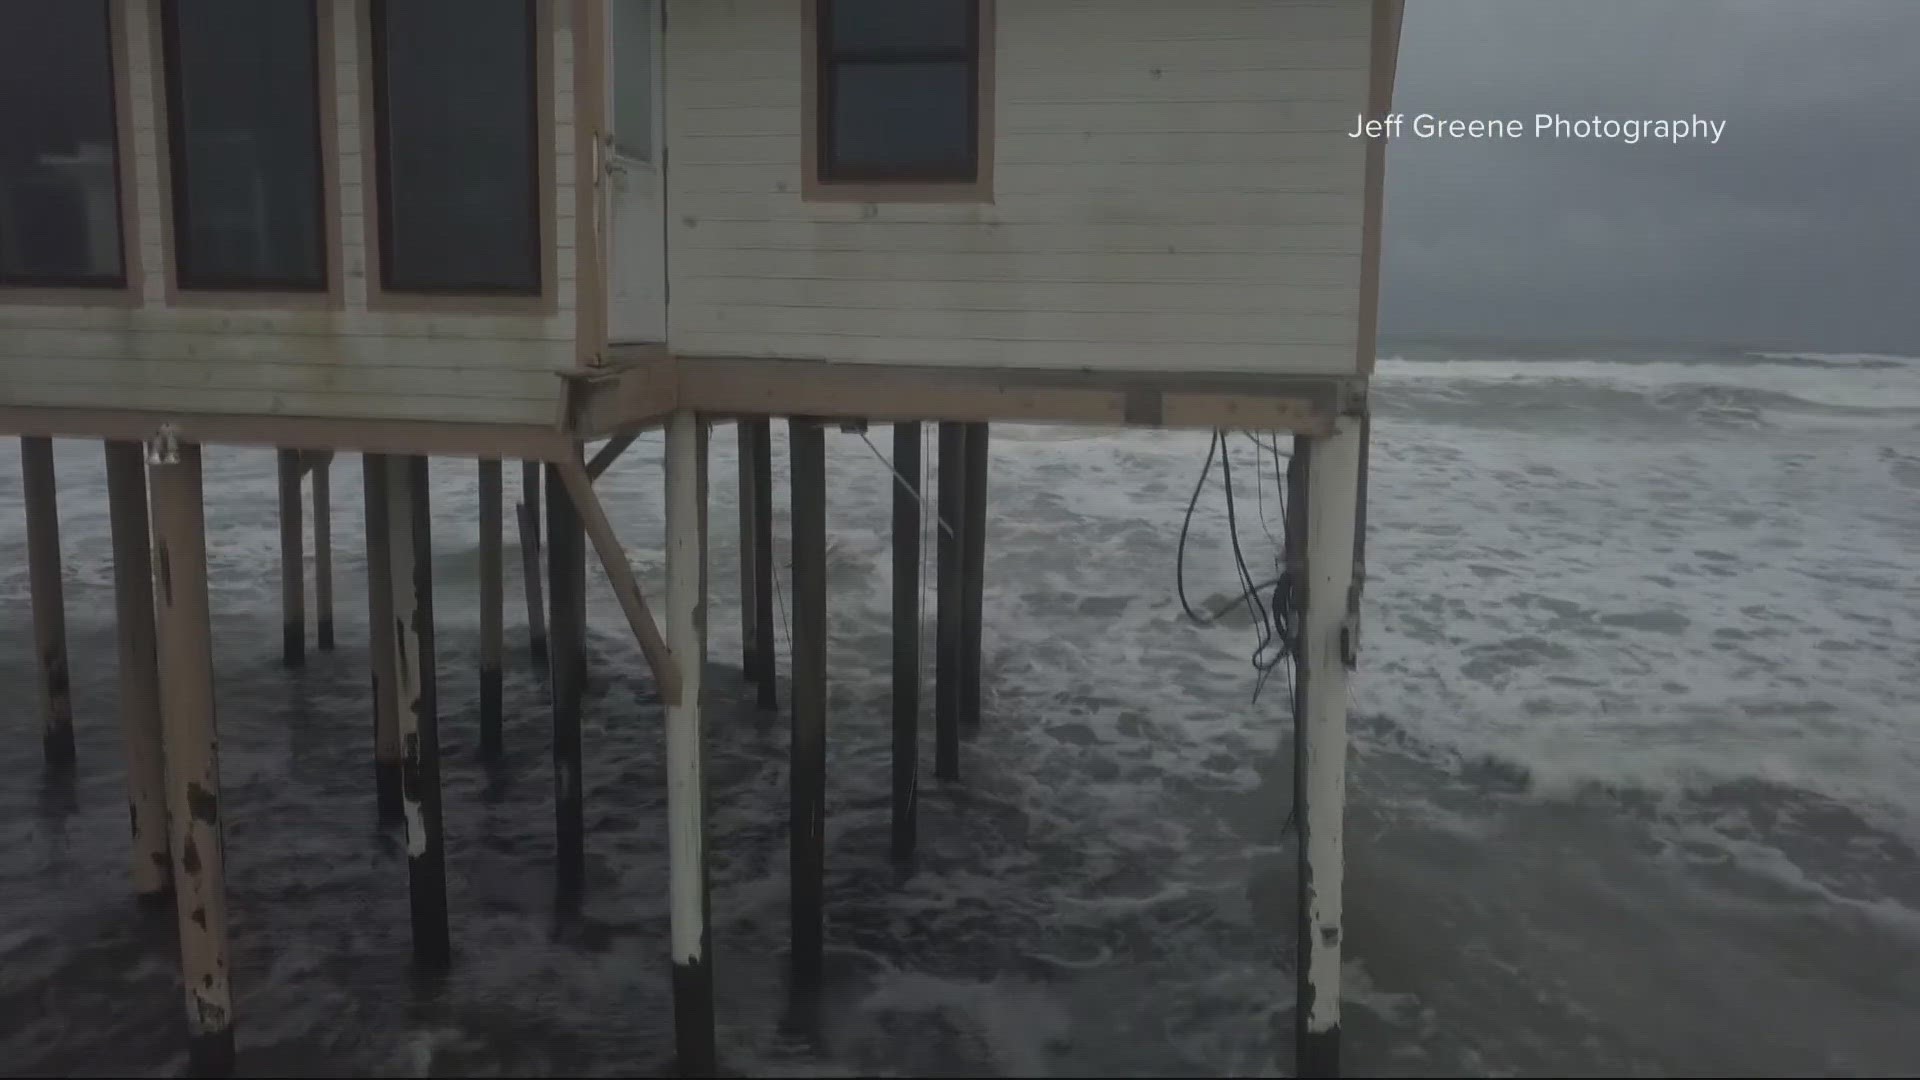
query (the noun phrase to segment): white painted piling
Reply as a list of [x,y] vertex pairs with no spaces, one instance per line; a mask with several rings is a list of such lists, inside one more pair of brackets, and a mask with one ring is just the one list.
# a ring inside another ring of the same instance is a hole
[[121,724],[126,762],[131,845],[130,868],[135,894],[143,899],[162,899],[172,886],[168,843],[165,770],[159,691],[150,526],[143,447],[137,442],[109,441],[104,444],[114,568]]
[[1346,772],[1349,644],[1357,630],[1349,618],[1363,441],[1360,418],[1341,417],[1333,434],[1310,441],[1305,469],[1305,613],[1301,630],[1300,715],[1296,735],[1296,807],[1300,838],[1300,920],[1297,1073],[1303,1076],[1337,1076],[1340,1068],[1340,1012],[1342,937],[1343,826]]
[[200,448],[162,438],[149,451],[158,631],[157,658],[167,776],[170,843],[189,1038],[189,1068],[194,1075],[231,1075],[234,1063],[233,1017],[224,886],[224,849],[206,569],[206,545]]
[[770,713],[778,708],[775,604],[773,563],[773,514],[771,467],[771,425],[767,418],[759,417],[742,426],[743,436],[750,433],[753,481],[752,489],[754,611],[753,626],[755,637],[754,653],[758,678],[757,707]]
[[703,721],[701,703],[705,658],[706,584],[705,516],[702,505],[708,464],[696,414],[681,411],[668,420],[666,453],[667,561],[666,633],[671,660],[679,672],[677,696],[667,702],[667,782],[669,833],[671,946],[676,1040],[680,1070],[686,1075],[712,1075],[716,1063],[705,824]]
[[744,679],[751,684],[758,684],[760,660],[755,650],[758,638],[755,626],[756,602],[754,587],[754,545],[756,533],[754,522],[754,460],[752,452],[752,420],[742,419],[736,422],[737,448],[738,506],[742,664]]

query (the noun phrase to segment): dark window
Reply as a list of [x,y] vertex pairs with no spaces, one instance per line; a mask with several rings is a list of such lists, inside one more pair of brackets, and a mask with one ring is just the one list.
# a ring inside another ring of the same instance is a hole
[[823,180],[975,181],[978,175],[980,19],[977,0],[819,0],[818,69],[819,177]]
[[456,293],[537,293],[541,287],[535,105],[535,9],[529,0],[375,0],[375,72],[382,281],[391,290]]
[[119,286],[124,284],[114,83],[108,0],[77,0],[60,3],[0,2],[0,284],[16,286]]
[[168,0],[164,20],[176,275],[182,288],[326,288],[319,108],[316,10],[313,0]]

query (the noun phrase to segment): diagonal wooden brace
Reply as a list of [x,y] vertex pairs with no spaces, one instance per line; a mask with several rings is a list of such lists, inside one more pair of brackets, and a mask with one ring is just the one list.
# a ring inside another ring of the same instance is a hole
[[682,682],[672,654],[650,612],[631,567],[597,496],[585,467],[576,456],[568,455],[552,462],[566,487],[655,679],[662,701],[669,706],[680,704]]
[[589,478],[597,480],[637,438],[637,434],[625,434],[616,436],[609,440],[585,467]]

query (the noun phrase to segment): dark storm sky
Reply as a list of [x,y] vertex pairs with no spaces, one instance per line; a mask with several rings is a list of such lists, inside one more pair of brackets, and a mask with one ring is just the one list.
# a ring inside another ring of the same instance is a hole
[[1533,120],[1533,113],[1726,119],[1719,145],[1601,142],[1395,140],[1389,144],[1383,291],[1384,330],[1502,338],[1693,342],[1920,353],[1920,0],[1410,0],[1404,24],[1394,111]]

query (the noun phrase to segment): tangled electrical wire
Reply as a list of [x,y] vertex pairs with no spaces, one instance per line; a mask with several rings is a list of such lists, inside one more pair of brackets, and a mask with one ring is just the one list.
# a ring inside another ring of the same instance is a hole
[[[1198,626],[1210,626],[1242,604],[1252,618],[1257,640],[1250,660],[1257,673],[1252,700],[1256,702],[1273,671],[1284,668],[1289,703],[1297,710],[1293,689],[1293,662],[1297,655],[1299,614],[1295,608],[1289,544],[1297,539],[1288,527],[1287,475],[1276,435],[1264,442],[1251,432],[1243,433],[1256,448],[1272,458],[1280,513],[1283,523],[1282,538],[1276,540],[1267,521],[1258,456],[1255,469],[1259,516],[1268,537],[1275,543],[1274,574],[1256,583],[1249,570],[1240,540],[1228,431],[1216,430],[1183,519],[1176,557],[1176,588],[1185,615]],[[1230,540],[1241,592],[1210,611],[1198,611],[1187,598],[1184,583],[1186,545],[1200,497],[1218,456],[1225,495]],[[1293,830],[1297,817],[1297,800],[1289,800],[1289,810],[1279,832],[1284,836]]]
[[[1228,431],[1216,430],[1183,518],[1176,559],[1176,588],[1184,613],[1197,626],[1211,626],[1236,608],[1244,606],[1251,619],[1257,639],[1250,660],[1257,674],[1253,697],[1256,702],[1272,673],[1283,668],[1290,694],[1297,619],[1291,599],[1292,585],[1285,539],[1277,540],[1273,575],[1257,582],[1253,578],[1241,543]],[[1184,585],[1185,550],[1199,501],[1218,458],[1225,494],[1229,536],[1240,588],[1240,593],[1209,611],[1198,610],[1189,600]],[[1283,523],[1287,513],[1286,472],[1277,436],[1264,441],[1249,431],[1243,435],[1273,461],[1278,503]],[[1259,494],[1261,519],[1270,540],[1274,537],[1265,515],[1263,482],[1256,457],[1256,490]]]

